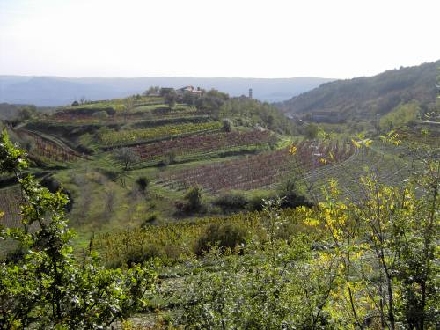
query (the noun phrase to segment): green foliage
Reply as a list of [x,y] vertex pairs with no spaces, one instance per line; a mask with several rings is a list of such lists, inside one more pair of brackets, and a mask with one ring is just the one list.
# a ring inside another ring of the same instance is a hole
[[245,210],[247,206],[248,202],[248,201],[245,195],[241,193],[225,193],[217,198],[214,202],[214,205],[218,206],[222,209],[224,213],[228,213],[235,212],[241,210]]
[[439,64],[438,60],[436,63],[425,63],[419,66],[387,71],[374,77],[363,78],[355,78],[347,80],[340,80],[323,84],[311,91],[297,96],[278,105],[283,111],[301,118],[327,122],[339,122],[349,120],[355,123],[366,120],[375,122],[377,115],[385,115],[400,105],[410,104],[415,100],[423,107],[429,107],[436,93],[435,89],[436,69]]
[[247,235],[246,230],[242,227],[228,223],[226,224],[213,224],[209,225],[203,235],[199,239],[193,251],[198,255],[202,255],[204,253],[209,251],[212,247],[217,246],[222,249],[228,248],[233,250],[237,247],[245,244]]
[[383,130],[390,130],[396,128],[402,127],[412,121],[415,121],[420,113],[420,108],[417,102],[411,102],[397,107],[390,112],[380,118],[379,123],[379,127]]
[[19,110],[18,116],[19,120],[24,121],[34,119],[37,115],[37,111],[35,106],[25,106]]
[[306,200],[306,198],[301,194],[302,190],[299,180],[297,180],[290,178],[285,181],[281,183],[280,187],[278,189],[278,195],[282,197],[281,206],[284,208],[295,208],[299,206],[307,206],[311,207],[312,203]]
[[217,118],[221,108],[229,98],[228,94],[213,89],[209,91],[204,93],[202,97],[197,99],[195,104],[199,112],[210,114],[213,118]]
[[229,119],[223,119],[223,130],[226,132],[231,132],[232,130],[233,124],[231,120]]
[[239,97],[240,98],[231,98],[226,100],[221,107],[220,114],[224,117],[229,118],[234,121],[237,126],[253,127],[257,126],[270,129],[279,134],[294,134],[296,127],[290,120],[286,120],[286,117],[275,107],[265,102],[261,102],[257,100]]
[[117,149],[114,153],[114,157],[117,162],[122,166],[124,171],[128,171],[135,163],[139,161],[140,158],[134,149],[126,147],[124,147]]
[[190,213],[194,212],[198,212],[202,210],[203,205],[202,200],[202,191],[201,187],[197,186],[193,186],[188,189],[188,190],[184,197],[185,201],[186,199],[185,211]]
[[[333,284],[333,275],[323,263],[316,267],[310,267],[310,263],[314,263],[306,237],[300,235],[289,245],[283,240],[268,240],[264,242],[252,240],[240,250],[242,255],[230,254],[228,250],[214,248],[206,257],[214,269],[210,272],[195,273],[187,279],[185,287],[187,295],[183,302],[184,310],[177,322],[195,329],[250,329],[317,328],[329,325],[328,316],[323,310],[327,300],[328,288]],[[268,221],[268,235],[281,219],[275,216]],[[203,261],[199,261],[198,267],[203,267]]]
[[311,123],[306,126],[305,126],[303,130],[303,134],[306,139],[311,140],[316,139],[320,130],[318,125]]
[[161,89],[161,96],[163,96],[166,104],[172,109],[176,104],[177,100],[177,94],[174,89],[170,89],[166,91],[163,90],[165,89]]
[[43,187],[30,175],[25,176],[23,172],[27,167],[25,154],[14,146],[4,131],[0,141],[0,173],[13,173],[21,187],[23,202],[21,206],[22,226],[1,228],[0,238],[16,241],[23,255],[15,260],[3,260],[0,270],[0,329],[23,328],[67,328],[88,329],[110,324],[118,319],[124,318],[143,304],[142,297],[146,290],[151,289],[155,276],[148,268],[135,267],[125,271],[120,269],[108,270],[99,266],[98,259],[94,252],[89,254],[80,261],[76,259],[70,242],[74,234],[68,227],[63,208],[67,202],[67,197],[60,192],[50,193],[48,189]]
[[136,183],[139,189],[142,193],[145,193],[150,183],[150,180],[148,178],[144,177],[139,177],[136,181]]

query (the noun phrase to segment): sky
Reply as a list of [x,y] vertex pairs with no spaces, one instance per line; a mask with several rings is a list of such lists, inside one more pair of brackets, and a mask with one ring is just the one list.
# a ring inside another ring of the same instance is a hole
[[383,71],[440,60],[440,1],[436,0],[262,0],[14,0],[0,0],[0,75],[84,77],[268,77],[313,77],[346,78],[376,75]]

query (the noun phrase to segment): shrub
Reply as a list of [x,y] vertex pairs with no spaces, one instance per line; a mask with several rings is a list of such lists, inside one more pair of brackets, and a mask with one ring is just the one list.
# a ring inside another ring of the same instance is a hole
[[157,212],[155,212],[151,214],[146,218],[141,226],[142,229],[146,229],[148,226],[153,224],[159,221],[160,218],[160,214]]
[[231,120],[229,119],[224,119],[223,122],[223,130],[226,132],[231,132],[232,130],[233,124]]
[[248,202],[246,198],[243,194],[237,193],[229,193],[219,196],[214,203],[215,205],[220,207],[224,213],[227,213],[245,209],[247,205]]
[[249,200],[247,206],[248,210],[253,211],[261,211],[263,208],[264,200],[269,200],[274,198],[274,196],[266,193],[260,193],[253,195]]
[[304,206],[311,207],[312,203],[306,200],[304,196],[299,193],[300,189],[297,184],[293,179],[288,179],[279,187],[278,191],[279,195],[283,198],[281,202],[281,208],[295,208],[299,206]]
[[142,193],[145,193],[146,190],[149,185],[150,181],[150,180],[145,177],[139,177],[136,181],[137,186]]
[[184,207],[185,211],[190,212],[197,212],[202,210],[202,192],[200,187],[198,186],[194,186],[189,188],[184,198],[186,201],[186,203]]
[[222,249],[229,248],[233,249],[245,243],[247,234],[245,229],[237,225],[229,224],[210,224],[207,228],[203,234],[198,240],[195,246],[194,251],[198,256],[204,253],[209,251],[211,247],[216,246],[220,247]]

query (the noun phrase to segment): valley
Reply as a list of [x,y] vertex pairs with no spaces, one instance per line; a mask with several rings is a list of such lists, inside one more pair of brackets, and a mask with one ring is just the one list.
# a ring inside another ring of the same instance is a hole
[[[426,85],[432,74],[426,65],[399,71],[407,78],[400,86],[390,72],[365,80],[333,81],[278,105],[213,89],[152,87],[143,93],[109,100],[85,100],[43,111],[30,107],[15,107],[0,124],[3,133],[0,183],[1,257],[4,266],[1,275],[0,303],[0,328],[17,325],[84,324],[79,328],[95,328],[102,324],[127,329],[198,329],[391,328],[424,326],[434,329],[438,322],[438,209],[440,131],[438,126],[440,104],[439,91]],[[46,288],[40,286],[18,269],[28,269],[32,276],[47,270]],[[53,316],[49,302],[35,298],[42,294],[63,312],[64,317]],[[18,298],[30,306],[27,312],[8,313],[22,310],[14,303]]]

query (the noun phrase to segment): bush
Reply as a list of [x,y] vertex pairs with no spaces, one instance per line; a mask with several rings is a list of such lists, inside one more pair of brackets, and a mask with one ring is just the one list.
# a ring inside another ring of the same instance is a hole
[[140,192],[145,193],[146,190],[149,185],[150,181],[150,180],[145,177],[139,177],[136,181],[137,187],[138,187]]
[[201,188],[197,186],[192,186],[194,187],[189,188],[184,198],[186,201],[186,205],[185,203],[184,210],[187,212],[197,212],[202,210],[202,193]]
[[232,130],[233,124],[231,120],[229,119],[224,119],[223,122],[223,130],[226,132],[231,132]]
[[294,179],[289,179],[281,184],[278,190],[279,195],[283,198],[281,202],[281,208],[295,208],[299,206],[311,207],[313,204],[305,199],[306,198],[299,193],[300,189]]
[[221,208],[224,213],[228,213],[236,211],[245,209],[248,203],[247,199],[246,198],[243,194],[237,193],[229,193],[219,196],[213,204]]
[[246,241],[246,230],[238,225],[226,224],[210,224],[207,228],[203,234],[198,240],[195,246],[194,251],[197,255],[201,255],[204,253],[209,251],[211,247],[216,246],[220,247],[222,249],[229,248],[233,249],[245,243]]
[[141,226],[142,229],[146,229],[148,226],[158,222],[160,219],[160,214],[157,212],[155,212],[151,214],[146,218]]
[[275,198],[275,196],[267,194],[268,193],[260,193],[252,196],[249,200],[247,205],[247,209],[251,211],[261,211],[263,208],[264,200],[269,200]]

